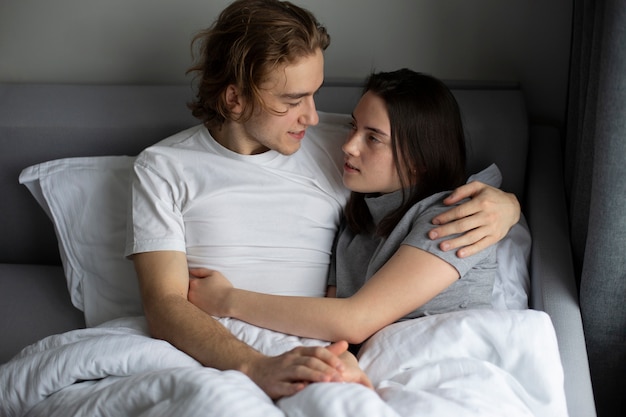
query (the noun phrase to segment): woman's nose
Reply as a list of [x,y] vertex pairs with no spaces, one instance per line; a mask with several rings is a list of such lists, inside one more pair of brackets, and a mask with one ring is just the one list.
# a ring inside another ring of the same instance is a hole
[[354,131],[351,131],[346,139],[346,140],[342,146],[342,150],[345,154],[350,155],[354,155],[358,154],[358,146],[357,142],[356,137],[357,136]]

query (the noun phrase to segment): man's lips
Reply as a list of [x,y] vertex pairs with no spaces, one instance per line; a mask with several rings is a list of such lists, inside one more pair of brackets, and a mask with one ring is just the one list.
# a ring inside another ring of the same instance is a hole
[[289,134],[290,135],[294,138],[298,140],[300,140],[304,138],[305,134],[305,130],[300,130],[302,131],[295,131],[297,132],[290,131]]

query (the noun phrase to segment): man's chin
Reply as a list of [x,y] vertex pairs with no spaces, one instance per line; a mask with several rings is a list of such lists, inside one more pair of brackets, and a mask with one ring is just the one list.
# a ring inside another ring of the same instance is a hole
[[297,146],[288,146],[283,147],[280,149],[276,149],[276,151],[286,156],[289,156],[295,154],[300,148],[301,147],[299,143]]

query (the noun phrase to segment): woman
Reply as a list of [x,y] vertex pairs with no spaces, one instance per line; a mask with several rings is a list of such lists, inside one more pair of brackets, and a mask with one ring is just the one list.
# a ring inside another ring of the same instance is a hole
[[378,330],[396,321],[467,308],[489,308],[496,269],[495,245],[469,257],[462,258],[438,248],[438,242],[429,239],[427,233],[433,226],[430,219],[450,208],[443,204],[444,197],[465,181],[465,143],[459,107],[451,92],[442,82],[430,76],[404,69],[394,72],[373,74],[367,82],[364,93],[353,113],[352,130],[343,147],[345,158],[343,182],[352,192],[345,210],[345,218],[336,240],[327,298],[275,296],[236,289],[217,271],[205,271],[207,279],[191,279],[188,299],[211,315],[236,318],[263,327],[286,333],[332,341],[345,340],[354,344],[360,344]]

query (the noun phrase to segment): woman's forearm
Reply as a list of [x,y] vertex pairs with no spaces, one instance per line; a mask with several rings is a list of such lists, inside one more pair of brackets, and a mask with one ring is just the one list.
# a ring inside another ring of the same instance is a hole
[[339,299],[335,298],[321,298],[269,295],[238,289],[232,289],[224,301],[224,315],[242,320],[258,326],[294,335],[331,341],[346,340],[350,343],[360,343],[373,332],[362,326],[356,326],[355,322],[359,320],[359,306],[350,298]]
[[236,318],[258,326],[290,334],[332,341],[344,340],[354,344],[361,343],[377,331],[403,317],[430,300],[459,278],[458,271],[451,265],[434,255],[410,246],[402,245],[389,261],[354,294],[347,298],[300,297],[271,295],[236,289],[218,271],[209,271],[205,278],[190,280],[189,300],[210,315]]
[[226,298],[225,311],[226,315],[263,327],[286,333],[332,341],[345,340],[351,343],[361,343],[374,333],[385,326],[394,322],[427,302],[459,278],[458,271],[449,264],[434,255],[413,247],[402,245],[396,253],[359,291],[348,298],[318,298],[268,295],[231,288]]

